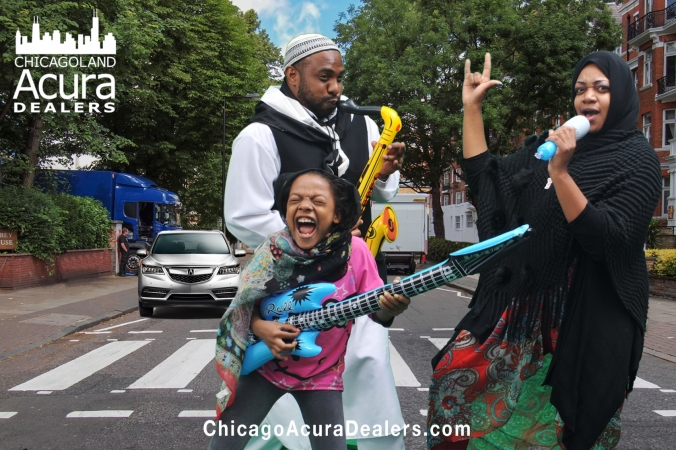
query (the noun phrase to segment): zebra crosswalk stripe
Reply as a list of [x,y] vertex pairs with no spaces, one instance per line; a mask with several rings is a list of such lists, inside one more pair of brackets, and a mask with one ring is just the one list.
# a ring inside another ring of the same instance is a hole
[[48,391],[63,390],[68,388],[131,353],[148,344],[150,341],[118,341],[109,343],[39,376],[12,388],[8,391]]
[[141,378],[130,385],[127,389],[140,389],[185,388],[204,368],[208,364],[214,360],[216,339],[198,339],[189,341],[161,363]]
[[389,343],[390,355],[390,363],[395,382],[395,386],[400,387],[420,387],[421,385],[402,357],[391,343]]

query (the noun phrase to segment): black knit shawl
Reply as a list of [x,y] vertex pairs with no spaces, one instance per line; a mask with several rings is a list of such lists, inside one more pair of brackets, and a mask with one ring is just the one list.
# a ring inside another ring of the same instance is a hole
[[[480,275],[480,283],[473,301],[474,313],[478,314],[488,302],[499,311],[516,299],[516,316],[509,320],[507,339],[516,341],[531,331],[534,321],[532,314],[538,302],[543,302],[545,326],[558,324],[559,312],[567,294],[567,271],[575,255],[570,253],[573,237],[568,230],[566,220],[553,187],[545,191],[548,176],[547,163],[534,158],[535,149],[544,141],[545,135],[516,153],[504,158],[490,157],[480,183],[478,228],[481,240],[497,235],[524,223],[529,223],[536,232],[529,242],[503,260],[500,266]],[[604,222],[604,237],[605,259],[616,292],[633,318],[645,330],[648,302],[648,282],[643,250],[648,224],[652,216],[661,188],[660,164],[655,152],[640,132],[636,131],[611,131],[598,135],[590,135],[580,141],[567,169],[590,203],[600,211]]]

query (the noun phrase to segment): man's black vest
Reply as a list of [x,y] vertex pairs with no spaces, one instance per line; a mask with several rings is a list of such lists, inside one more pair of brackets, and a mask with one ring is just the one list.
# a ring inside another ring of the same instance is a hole
[[[256,107],[255,114],[249,121],[268,125],[271,130],[276,143],[281,162],[280,174],[314,168],[332,171],[327,166],[327,161],[333,161],[333,141],[331,137],[324,133],[277,111],[263,102],[259,102]],[[339,109],[337,116],[337,120],[335,128],[336,133],[340,139],[341,148],[350,161],[348,169],[342,177],[356,185],[369,157],[368,132],[365,117],[355,115],[351,121],[351,114],[342,113]],[[371,222],[371,211],[368,207],[361,218],[364,222],[360,228],[364,237]]]

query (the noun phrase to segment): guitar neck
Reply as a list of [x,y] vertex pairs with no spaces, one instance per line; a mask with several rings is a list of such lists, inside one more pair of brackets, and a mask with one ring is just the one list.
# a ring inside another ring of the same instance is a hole
[[311,330],[324,330],[361,316],[375,312],[381,309],[378,299],[385,291],[395,294],[399,294],[409,298],[439,287],[468,274],[451,258],[442,263],[408,277],[396,283],[389,284],[347,300],[329,305],[315,311],[302,313],[289,316],[288,322],[304,331]]

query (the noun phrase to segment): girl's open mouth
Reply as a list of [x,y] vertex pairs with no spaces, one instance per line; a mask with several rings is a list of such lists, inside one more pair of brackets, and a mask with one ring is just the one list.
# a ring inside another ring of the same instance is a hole
[[296,227],[299,234],[303,237],[308,237],[313,234],[317,227],[315,220],[310,218],[303,217],[296,220]]

